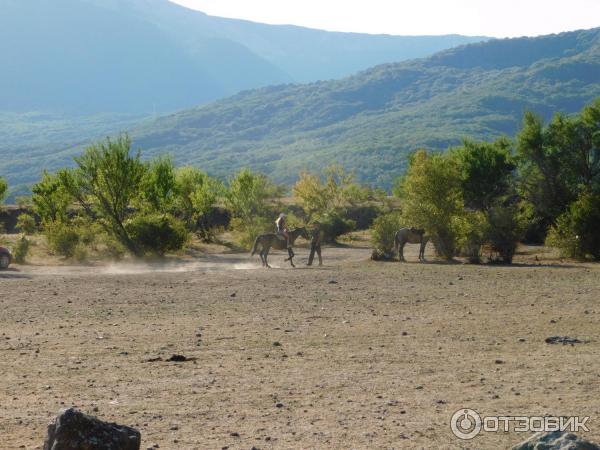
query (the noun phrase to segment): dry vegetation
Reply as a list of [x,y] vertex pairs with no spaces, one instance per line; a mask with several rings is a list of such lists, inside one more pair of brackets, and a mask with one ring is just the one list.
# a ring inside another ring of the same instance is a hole
[[[41,448],[47,422],[64,406],[74,405],[99,417],[138,427],[143,435],[142,449],[158,444],[162,449],[377,448],[506,448],[526,437],[518,434],[487,434],[465,444],[451,436],[448,420],[457,409],[470,406],[483,414],[592,415],[590,438],[600,439],[598,397],[598,285],[599,265],[562,263],[540,248],[523,248],[512,267],[436,263],[424,264],[374,263],[367,260],[371,251],[355,240],[352,248],[326,248],[326,267],[288,270],[279,254],[272,261],[285,269],[262,270],[244,254],[215,255],[200,259],[183,258],[164,267],[124,264],[108,266],[82,267],[28,265],[0,273],[0,432],[3,448]],[[545,337],[566,334],[588,342],[574,346],[545,345]],[[176,353],[196,360],[176,363],[165,360]],[[408,246],[407,258],[416,261],[416,246]]]

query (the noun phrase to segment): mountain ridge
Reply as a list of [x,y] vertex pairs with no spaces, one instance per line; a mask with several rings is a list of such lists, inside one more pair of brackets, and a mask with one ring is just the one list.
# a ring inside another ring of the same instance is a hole
[[278,181],[291,182],[300,169],[318,170],[326,163],[339,162],[356,171],[359,180],[389,187],[392,181],[405,167],[407,154],[420,147],[442,150],[468,136],[480,139],[489,139],[517,132],[524,110],[533,110],[547,118],[556,111],[575,112],[600,93],[600,28],[539,37],[496,40],[450,49],[428,58],[377,66],[341,80],[274,86],[243,92],[229,98],[159,119],[147,127],[133,132],[135,142],[151,154],[171,152],[179,162],[197,164],[221,176],[243,166],[264,171]]
[[11,112],[43,111],[69,114],[76,116],[110,112],[131,113],[171,112],[231,95],[241,90],[280,83],[339,77],[380,62],[409,58],[416,54],[423,55],[458,44],[481,39],[461,36],[404,38],[400,36],[376,37],[369,35],[341,34],[295,27],[267,25],[233,19],[213,17],[164,0],[4,0],[0,16],[0,56],[6,63],[0,73],[0,111]]

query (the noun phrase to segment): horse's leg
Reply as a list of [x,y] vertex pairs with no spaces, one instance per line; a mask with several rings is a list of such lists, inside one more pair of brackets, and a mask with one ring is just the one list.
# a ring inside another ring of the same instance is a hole
[[288,259],[292,267],[295,267],[294,262],[293,264],[294,253],[291,247],[288,247],[288,255],[289,255]]
[[405,242],[401,242],[399,248],[399,259],[401,262],[405,262],[405,259],[403,254],[403,250],[406,243]]
[[268,254],[270,250],[270,247],[267,247],[265,250],[265,256],[264,254],[265,261],[265,265],[267,268],[271,268],[271,267],[268,263]]
[[321,252],[321,248],[320,244],[319,244],[316,249],[319,261],[319,266],[322,266],[323,264]]

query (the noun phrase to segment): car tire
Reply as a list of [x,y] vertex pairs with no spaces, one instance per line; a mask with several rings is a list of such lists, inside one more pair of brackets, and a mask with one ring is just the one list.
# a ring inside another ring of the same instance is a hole
[[0,269],[7,269],[10,263],[10,259],[8,255],[3,254],[1,255],[0,256]]

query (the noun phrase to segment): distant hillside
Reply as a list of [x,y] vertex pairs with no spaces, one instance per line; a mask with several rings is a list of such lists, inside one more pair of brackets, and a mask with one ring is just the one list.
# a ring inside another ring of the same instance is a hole
[[39,111],[80,115],[111,112],[128,113],[166,113],[230,95],[245,89],[268,85],[345,76],[375,64],[428,55],[438,50],[481,39],[456,36],[438,37],[396,37],[327,32],[296,27],[263,25],[244,21],[211,17],[164,0],[3,0],[0,6],[0,58],[3,62],[0,74],[0,111],[13,112]]
[[407,154],[420,146],[443,150],[466,136],[489,139],[505,134],[512,135],[517,131],[525,110],[532,110],[548,117],[555,111],[574,112],[600,94],[600,28],[543,37],[497,40],[452,49],[421,60],[379,66],[342,80],[299,85],[269,87],[245,92],[224,100],[159,119],[134,133],[135,141],[147,154],[172,153],[179,163],[193,163],[223,176],[244,165],[265,172],[281,181],[292,181],[300,168],[318,169],[335,161],[355,170],[361,180],[387,186],[405,168]]

